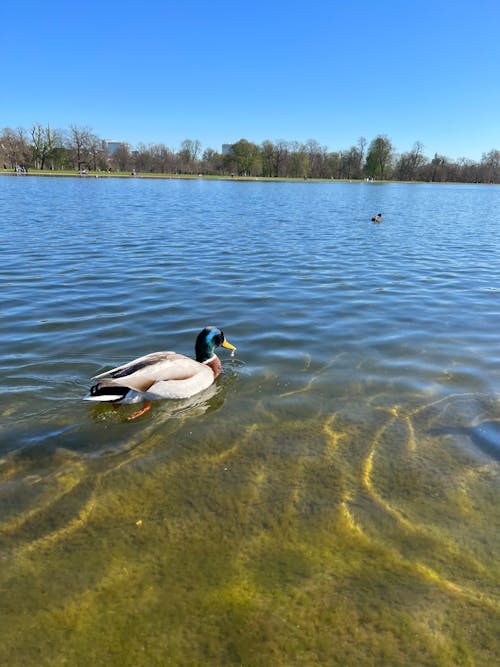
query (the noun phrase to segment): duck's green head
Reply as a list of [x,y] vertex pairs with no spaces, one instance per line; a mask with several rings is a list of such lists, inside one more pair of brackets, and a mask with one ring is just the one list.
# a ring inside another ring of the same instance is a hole
[[198,362],[202,363],[213,357],[215,347],[221,346],[234,351],[236,348],[226,340],[223,332],[219,329],[215,327],[206,327],[198,336],[195,344],[196,358]]

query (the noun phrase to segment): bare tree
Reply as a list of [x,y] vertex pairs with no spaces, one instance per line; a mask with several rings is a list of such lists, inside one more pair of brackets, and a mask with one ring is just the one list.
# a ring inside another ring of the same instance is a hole
[[181,144],[180,150],[178,154],[179,166],[180,171],[191,173],[198,171],[198,159],[201,149],[201,142],[197,140],[185,139]]
[[28,164],[29,160],[30,148],[24,129],[20,128],[13,130],[10,128],[4,128],[0,137],[0,151],[1,157],[4,167],[10,166],[13,170],[18,165]]
[[273,144],[270,140],[265,140],[261,146],[262,166],[262,170],[263,176],[268,177],[277,177],[277,166],[275,146]]
[[291,150],[290,144],[287,140],[280,139],[275,142],[275,175],[278,177],[283,177],[287,175],[289,170],[289,166]]
[[427,159],[423,154],[423,143],[416,141],[411,150],[402,154],[399,157],[396,164],[396,175],[399,180],[414,180],[422,166],[426,164]]
[[348,150],[342,152],[341,165],[342,177],[347,179],[356,178],[361,178],[362,172],[361,173],[362,155],[360,150],[357,146],[353,146]]
[[108,156],[103,147],[103,143],[99,136],[91,132],[89,132],[87,136],[86,148],[88,157],[89,166],[95,171],[98,169],[106,169],[108,161]]
[[175,171],[175,157],[173,153],[169,148],[162,144],[151,144],[147,146],[143,144],[139,144],[135,153],[134,160],[135,168],[139,171],[154,173],[165,173]]
[[482,172],[484,173],[483,181],[491,183],[500,183],[500,151],[493,149],[487,153],[483,153],[481,161]]
[[309,139],[306,143],[304,147],[309,159],[309,175],[313,178],[319,178],[326,177],[326,163],[327,149],[325,146],[321,146],[315,139]]
[[91,159],[91,153],[90,149],[92,133],[90,128],[86,127],[79,127],[74,125],[70,125],[69,149],[72,154],[74,164],[78,170],[85,166],[89,165]]
[[132,167],[130,150],[128,144],[124,143],[120,143],[120,144],[114,151],[110,159],[110,161],[117,170],[121,172],[130,171]]
[[212,174],[221,173],[223,170],[223,164],[222,155],[213,149],[212,148],[208,148],[203,152],[202,159],[200,166],[202,173],[208,174]]
[[181,150],[186,156],[189,161],[193,162],[197,161],[201,150],[201,142],[198,140],[185,139],[181,145]]
[[45,135],[45,131],[40,124],[35,124],[30,128],[31,140],[31,144],[34,166],[37,170],[39,168],[43,169],[45,160],[48,150],[48,146]]
[[40,123],[32,125],[30,130],[31,138],[31,145],[34,167],[43,170],[47,161],[51,161],[51,167],[54,168],[54,161],[60,154],[60,150],[62,146],[62,140],[60,135],[57,131],[53,130],[48,125],[45,129]]
[[287,176],[294,178],[307,178],[311,171],[310,158],[305,146],[297,142],[292,142],[288,145],[290,149],[287,172]]
[[363,163],[367,142],[366,138],[364,136],[360,136],[358,140],[357,146],[359,154],[359,162],[357,166],[358,171],[360,177],[363,169]]
[[340,152],[329,152],[327,159],[327,171],[330,178],[343,178],[342,153]]

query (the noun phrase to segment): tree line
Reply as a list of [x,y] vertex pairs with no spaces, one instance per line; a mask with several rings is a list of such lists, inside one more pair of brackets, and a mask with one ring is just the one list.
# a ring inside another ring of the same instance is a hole
[[127,143],[118,143],[110,153],[108,145],[89,128],[72,125],[67,130],[57,130],[34,123],[28,130],[4,128],[0,134],[0,161],[4,169],[28,168],[58,170],[80,170],[156,173],[163,174],[201,174],[205,175],[315,179],[363,179],[442,182],[500,183],[500,151],[495,149],[483,154],[480,162],[464,158],[454,161],[436,153],[431,159],[425,155],[422,143],[417,141],[409,151],[397,153],[390,139],[384,135],[378,135],[370,143],[362,136],[354,146],[344,150],[330,151],[327,147],[312,139],[304,143],[281,140],[273,141],[265,140],[260,145],[241,138],[237,143],[227,145],[219,152],[211,148],[203,150],[199,140],[185,139],[176,152],[163,144],[139,144],[133,151]]

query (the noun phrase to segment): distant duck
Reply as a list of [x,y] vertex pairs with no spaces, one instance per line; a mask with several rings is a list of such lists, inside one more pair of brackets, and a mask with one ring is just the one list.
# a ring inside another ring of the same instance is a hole
[[198,335],[195,346],[196,360],[186,356],[169,351],[151,353],[93,377],[98,380],[84,399],[93,401],[118,403],[130,403],[145,402],[145,407],[130,418],[134,418],[149,410],[151,399],[180,399],[190,397],[209,387],[220,374],[222,370],[221,362],[214,352],[215,347],[221,346],[231,350],[237,349],[226,340],[223,332],[215,327],[207,327]]
[[372,217],[371,221],[375,223],[381,223],[382,221],[382,215],[383,214],[379,213]]

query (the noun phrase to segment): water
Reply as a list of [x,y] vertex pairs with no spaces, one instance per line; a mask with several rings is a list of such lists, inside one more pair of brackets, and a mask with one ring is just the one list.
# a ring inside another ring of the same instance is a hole
[[[500,400],[499,325],[500,190],[493,186],[179,181],[5,177],[0,180],[1,295],[0,510],[0,664],[195,665],[492,665],[498,650]],[[191,400],[154,403],[151,411],[131,422],[127,418],[136,407],[93,406],[81,400],[96,373],[150,351],[169,349],[191,355],[197,333],[207,324],[219,325],[238,350],[234,358],[222,349],[223,374],[213,387]],[[369,221],[380,210],[385,218],[380,226]]]

